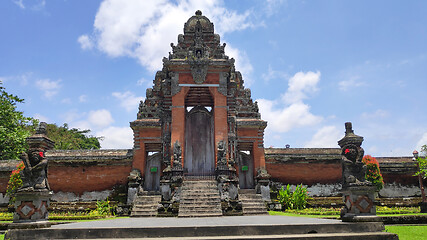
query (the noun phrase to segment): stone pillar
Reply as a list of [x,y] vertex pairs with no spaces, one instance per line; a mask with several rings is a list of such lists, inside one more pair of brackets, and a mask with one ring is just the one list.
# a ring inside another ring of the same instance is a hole
[[48,208],[50,204],[50,199],[53,194],[50,189],[47,177],[48,163],[45,157],[45,152],[53,147],[55,143],[46,136],[46,131],[47,123],[42,122],[37,129],[35,134],[27,138],[26,140],[29,146],[28,152],[23,152],[21,158],[24,163],[25,167],[21,174],[23,181],[23,185],[17,192],[15,196],[16,199],[14,204],[15,210],[13,218],[13,224],[9,228],[26,228],[45,227],[50,226],[48,222]]
[[347,122],[345,125],[346,130],[344,138],[338,141],[340,148],[341,146],[343,187],[342,189],[343,199],[345,205],[341,211],[341,219],[344,221],[374,221],[376,213],[375,204],[376,187],[365,178],[366,171],[366,167],[362,161],[364,151],[361,145],[363,141],[363,137],[354,134],[351,122]]

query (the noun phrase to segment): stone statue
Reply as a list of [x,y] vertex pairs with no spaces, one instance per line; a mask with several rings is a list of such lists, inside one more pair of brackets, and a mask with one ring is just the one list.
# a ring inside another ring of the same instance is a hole
[[180,144],[178,140],[174,143],[173,148],[173,165],[174,167],[180,165],[181,165],[182,161],[181,160],[182,156],[182,152]]
[[341,148],[342,162],[342,166],[343,186],[361,185],[365,185],[369,184],[365,177],[367,167],[362,161],[364,151],[361,145],[363,141],[363,137],[354,134],[351,122],[344,123],[346,128],[345,137],[338,142]]
[[23,186],[17,191],[32,191],[36,189],[41,190],[50,190],[47,178],[47,166],[48,162],[45,157],[43,149],[39,148],[29,148],[28,153],[24,152],[21,155],[21,159],[24,163],[25,167],[21,173],[21,175],[23,182]]
[[225,165],[227,164],[226,153],[227,152],[226,149],[225,142],[222,140],[218,142],[217,151],[217,161],[218,165]]

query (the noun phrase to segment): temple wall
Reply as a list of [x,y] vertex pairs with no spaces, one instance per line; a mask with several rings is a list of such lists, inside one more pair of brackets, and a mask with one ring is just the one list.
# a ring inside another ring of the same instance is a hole
[[[337,196],[341,187],[342,173],[340,149],[314,148],[301,149],[291,148],[287,149],[265,148],[266,167],[271,176],[272,181],[293,185],[303,184],[308,187],[309,194],[313,196]],[[384,188],[379,192],[379,196],[384,197],[407,197],[420,196],[418,177],[412,176],[416,171],[416,166],[410,157],[378,157],[377,159],[380,165],[380,168],[385,184]]]
[[[50,185],[54,193],[53,201],[82,201],[104,199],[110,195],[114,186],[126,184],[128,175],[132,168],[132,160],[133,150],[87,150],[83,151],[49,151],[45,154],[49,162],[48,176]],[[341,169],[339,149],[277,149],[265,148],[266,168],[271,175],[273,181],[293,185],[302,184],[308,187],[309,194],[313,196],[338,196],[341,188]],[[386,186],[378,193],[382,197],[411,197],[420,195],[418,178],[413,176],[416,168],[410,157],[394,158],[379,158],[380,167]],[[7,161],[3,160],[0,163],[0,204],[6,204],[8,199],[5,195],[8,180],[11,173],[20,161],[16,160]],[[427,181],[423,180],[426,185]]]

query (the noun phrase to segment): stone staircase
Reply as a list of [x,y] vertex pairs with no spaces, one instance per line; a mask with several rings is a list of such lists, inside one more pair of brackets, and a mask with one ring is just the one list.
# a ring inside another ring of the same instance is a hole
[[209,217],[222,216],[221,204],[220,199],[219,192],[217,188],[217,182],[214,180],[192,180],[188,179],[183,181],[180,197],[180,204],[179,208],[178,217]]
[[260,194],[256,194],[255,190],[253,189],[239,189],[239,199],[242,203],[243,216],[244,215],[268,215],[267,209],[265,205],[265,203]]
[[135,197],[131,214],[130,216],[133,217],[153,217],[157,216],[157,212],[158,204],[160,203],[161,199],[161,195],[150,195],[146,192],[143,192]]

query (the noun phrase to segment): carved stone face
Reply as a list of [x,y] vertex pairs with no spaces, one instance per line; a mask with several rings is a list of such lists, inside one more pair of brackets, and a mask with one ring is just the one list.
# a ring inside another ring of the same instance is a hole
[[358,150],[356,146],[351,144],[348,144],[342,148],[342,155],[346,156],[345,157],[353,162],[357,162],[356,161],[358,154]]
[[40,162],[42,159],[42,155],[40,155],[40,153],[44,154],[42,152],[36,151],[32,151],[30,155],[30,160],[32,164],[36,164]]

